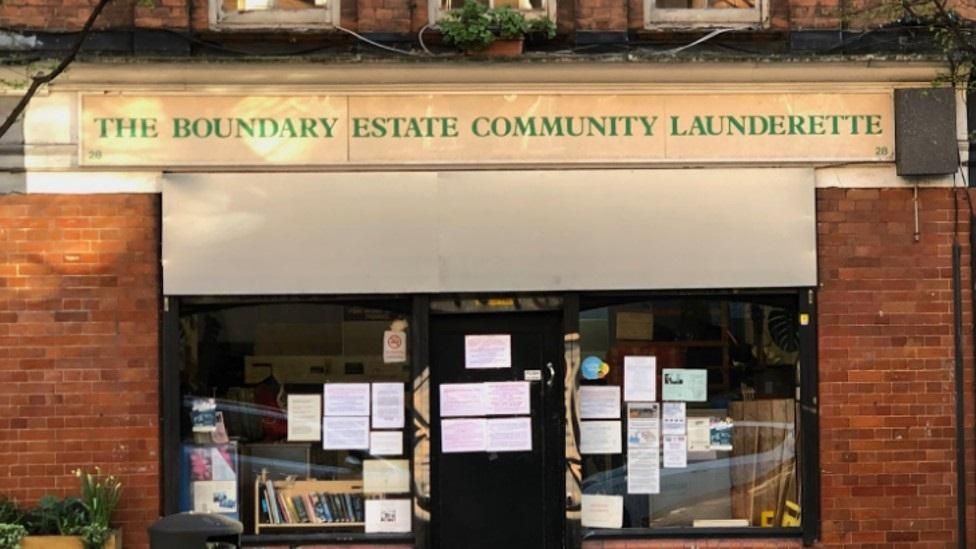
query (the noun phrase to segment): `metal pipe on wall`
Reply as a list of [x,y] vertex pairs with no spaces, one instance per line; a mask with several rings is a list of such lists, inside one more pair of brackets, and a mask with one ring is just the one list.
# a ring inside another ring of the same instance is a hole
[[966,549],[966,493],[965,460],[964,425],[964,391],[963,380],[964,370],[963,365],[961,271],[961,247],[957,239],[954,239],[952,260],[953,278],[953,306],[954,330],[955,370],[954,374],[955,392],[955,402],[956,452],[957,508],[958,528],[957,541],[959,549]]

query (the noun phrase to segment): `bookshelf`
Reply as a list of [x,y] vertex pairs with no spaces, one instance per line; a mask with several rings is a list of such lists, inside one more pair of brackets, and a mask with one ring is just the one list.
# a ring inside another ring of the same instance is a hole
[[[255,502],[254,515],[255,533],[272,530],[293,529],[327,529],[362,528],[366,525],[363,520],[364,509],[363,484],[361,480],[339,480],[335,481],[313,480],[269,480],[263,473],[255,481]],[[269,492],[268,483],[275,494],[275,505],[279,507],[283,501],[289,509],[281,517],[280,521],[272,517],[271,507],[265,496]]]

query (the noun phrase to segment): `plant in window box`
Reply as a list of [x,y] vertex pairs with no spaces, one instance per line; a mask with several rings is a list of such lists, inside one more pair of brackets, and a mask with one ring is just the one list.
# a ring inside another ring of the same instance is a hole
[[527,34],[538,33],[550,39],[554,37],[556,32],[555,24],[547,17],[528,19],[520,12],[508,6],[492,8],[473,0],[467,0],[462,8],[449,11],[438,26],[447,42],[453,44],[467,54],[480,54],[490,56],[516,56],[522,53],[524,39]]
[[81,483],[81,496],[61,499],[51,496],[42,497],[37,508],[25,512],[22,520],[28,534],[20,543],[21,549],[117,549],[121,546],[119,532],[110,526],[110,521],[119,500],[121,484],[114,476],[102,477],[97,468],[95,473],[79,470],[75,472]]

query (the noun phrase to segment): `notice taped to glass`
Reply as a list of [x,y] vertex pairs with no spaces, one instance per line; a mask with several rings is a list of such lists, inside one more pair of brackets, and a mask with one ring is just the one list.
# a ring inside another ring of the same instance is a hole
[[632,494],[655,494],[660,493],[660,457],[659,451],[660,431],[660,405],[656,403],[629,403],[627,413],[627,493]]
[[511,335],[506,334],[502,335],[465,335],[465,367],[471,369],[510,368],[512,364],[511,353]]

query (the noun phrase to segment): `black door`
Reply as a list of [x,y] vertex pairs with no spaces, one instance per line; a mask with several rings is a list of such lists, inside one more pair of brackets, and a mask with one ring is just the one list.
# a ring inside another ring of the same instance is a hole
[[[432,493],[433,509],[431,520],[433,547],[440,549],[554,549],[562,547],[564,518],[564,434],[563,357],[560,316],[549,313],[491,314],[434,316],[431,320],[430,340],[432,389],[431,394]],[[470,383],[529,380],[532,451],[443,453],[442,449],[440,385],[444,383]],[[465,335],[507,335],[511,336],[511,368],[468,369],[465,364]]]

